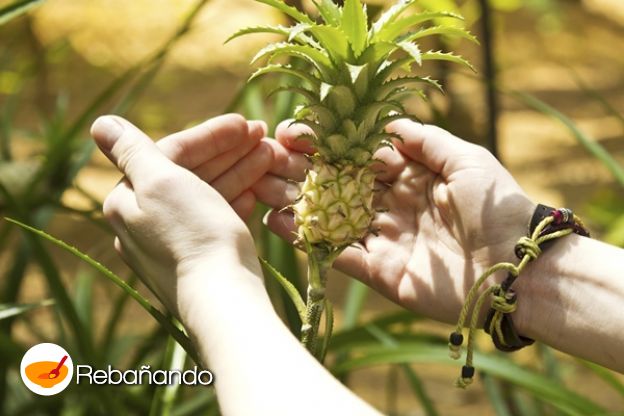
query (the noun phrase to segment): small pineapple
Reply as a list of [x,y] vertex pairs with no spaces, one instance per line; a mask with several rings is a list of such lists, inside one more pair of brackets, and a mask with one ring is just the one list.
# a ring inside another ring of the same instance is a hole
[[[399,70],[409,74],[414,63],[420,65],[427,60],[444,60],[472,66],[460,56],[437,51],[421,52],[417,40],[433,35],[455,35],[477,42],[470,33],[458,27],[429,24],[445,18],[462,19],[454,13],[430,11],[408,14],[408,10],[414,8],[418,0],[400,0],[390,8],[369,28],[366,7],[358,0],[346,0],[341,8],[330,0],[312,0],[320,15],[318,21],[279,0],[255,0],[274,7],[291,17],[296,23],[290,27],[270,26],[246,28],[233,35],[231,39],[250,33],[274,33],[286,36],[286,41],[271,44],[260,51],[252,61],[268,58],[268,64],[255,72],[250,79],[269,73],[284,73],[302,82],[298,85],[284,85],[277,90],[294,92],[302,96],[305,102],[295,110],[294,121],[307,125],[313,133],[307,136],[317,151],[312,157],[313,167],[307,174],[298,199],[293,206],[300,241],[308,253],[308,289],[305,303],[296,289],[270,265],[265,264],[295,302],[302,322],[301,339],[304,346],[322,362],[332,331],[332,308],[325,296],[326,273],[335,258],[348,246],[366,237],[374,217],[373,203],[375,175],[371,168],[375,152],[383,146],[391,146],[391,140],[401,138],[384,130],[393,121],[404,118],[415,118],[407,114],[401,102],[408,95],[427,97],[419,85],[430,86],[441,90],[439,83],[431,78],[408,75],[397,76]],[[299,65],[275,64],[275,59],[285,56],[296,58],[308,66],[305,70]],[[324,342],[318,343],[319,321],[326,310]],[[427,24],[414,32],[409,29]]]
[[[289,74],[301,80],[304,85],[282,86],[280,90],[292,91],[304,97],[306,103],[295,110],[295,120],[310,127],[313,132],[308,138],[318,151],[313,157],[313,168],[308,173],[299,198],[293,207],[300,240],[339,250],[363,238],[369,231],[374,215],[372,204],[375,176],[371,169],[374,154],[380,147],[391,146],[392,138],[401,139],[385,132],[385,127],[394,120],[410,117],[400,103],[407,95],[416,94],[425,98],[423,90],[414,87],[420,84],[442,89],[436,81],[427,77],[411,76],[396,76],[398,69],[410,73],[412,63],[420,65],[427,60],[445,60],[472,66],[462,58],[453,54],[431,51],[422,53],[416,41],[430,35],[457,35],[476,42],[474,36],[459,27],[429,25],[413,32],[408,29],[443,18],[462,19],[454,13],[425,11],[407,15],[407,11],[417,4],[416,0],[401,0],[389,9],[369,29],[366,8],[359,0],[345,0],[343,8],[328,0],[313,1],[320,15],[318,21],[279,0],[255,0],[277,8],[298,22],[291,27],[273,26],[247,28],[236,33],[231,39],[250,33],[278,33],[287,37],[287,41],[271,44],[260,51],[252,61],[268,58],[269,64],[252,74],[252,79],[264,74],[278,72]],[[309,72],[293,66],[273,63],[275,57],[290,56],[304,61],[312,68]]]

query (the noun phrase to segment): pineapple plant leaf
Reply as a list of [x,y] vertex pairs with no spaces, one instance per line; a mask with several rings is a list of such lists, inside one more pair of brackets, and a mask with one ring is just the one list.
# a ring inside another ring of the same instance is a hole
[[[400,0],[386,11],[370,27],[365,5],[359,0],[346,0],[341,7],[328,0],[313,0],[319,15],[312,17],[278,0],[256,0],[283,12],[296,21],[292,27],[264,26],[242,29],[229,39],[253,33],[274,33],[283,35],[286,39],[269,45],[256,54],[252,62],[266,60],[266,65],[255,72],[250,79],[272,73],[287,73],[301,81],[300,85],[281,86],[275,91],[290,91],[303,97],[303,104],[295,109],[293,123],[305,124],[311,131],[304,137],[311,141],[317,152],[311,156],[312,166],[300,188],[300,195],[292,206],[298,231],[298,242],[308,253],[308,278],[309,284],[301,334],[303,344],[321,360],[332,328],[327,328],[324,340],[317,339],[320,321],[327,304],[324,294],[326,273],[337,256],[347,247],[360,241],[372,231],[371,224],[375,215],[373,204],[375,177],[372,167],[375,151],[402,138],[384,131],[389,124],[400,119],[420,120],[408,113],[401,103],[407,96],[414,95],[426,99],[425,87],[442,91],[441,85],[431,77],[410,75],[414,66],[420,67],[425,61],[438,60],[454,62],[474,70],[470,63],[460,56],[440,51],[422,51],[419,40],[432,36],[454,36],[478,43],[477,39],[465,29],[445,23],[449,17],[453,21],[461,21],[463,17],[451,12],[417,10],[417,0]],[[306,68],[278,62],[284,56],[302,61]]]

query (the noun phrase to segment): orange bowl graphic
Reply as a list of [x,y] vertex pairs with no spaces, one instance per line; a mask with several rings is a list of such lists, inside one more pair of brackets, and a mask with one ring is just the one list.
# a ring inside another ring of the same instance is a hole
[[62,365],[59,370],[59,374],[56,378],[54,375],[49,375],[51,371],[55,369],[58,366],[59,362],[49,361],[41,361],[39,362],[35,362],[27,366],[25,370],[26,375],[30,381],[44,388],[50,388],[63,381],[68,376],[68,369],[66,365]]

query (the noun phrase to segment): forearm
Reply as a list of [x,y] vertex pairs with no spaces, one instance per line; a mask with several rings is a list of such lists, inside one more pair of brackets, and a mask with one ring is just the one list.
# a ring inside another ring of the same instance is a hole
[[[204,268],[180,279],[180,295],[185,291],[195,298],[183,312],[183,319],[192,336],[196,339],[200,354],[214,373],[217,392],[222,410],[227,415],[271,414],[276,416],[297,414],[306,415],[341,415],[345,414],[376,415],[375,411],[336,380],[309,354],[289,332],[274,312],[259,277],[244,268],[220,266],[219,270]],[[196,300],[205,297],[206,301]]]
[[526,269],[514,285],[518,295],[518,308],[514,316],[519,333],[541,341],[560,350],[597,363],[620,372],[624,372],[624,360],[621,356],[621,350],[624,343],[624,261],[624,250],[584,237],[571,235],[557,241]]

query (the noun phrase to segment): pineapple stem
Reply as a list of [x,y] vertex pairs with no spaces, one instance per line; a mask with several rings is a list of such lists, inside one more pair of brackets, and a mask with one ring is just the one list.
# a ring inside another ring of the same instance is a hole
[[[322,352],[318,344],[318,335],[321,318],[325,309],[325,304],[327,300],[325,296],[326,280],[326,275],[336,256],[331,250],[324,246],[307,244],[308,258],[308,284],[306,308],[306,318],[301,329],[301,341],[308,351],[317,358],[321,359]],[[331,328],[326,328],[326,331],[331,331]],[[326,333],[326,338],[330,335]]]

